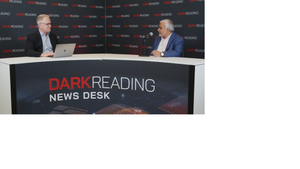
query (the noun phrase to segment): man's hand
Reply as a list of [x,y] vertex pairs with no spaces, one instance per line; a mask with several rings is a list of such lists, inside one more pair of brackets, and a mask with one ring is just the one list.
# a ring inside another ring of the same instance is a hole
[[155,50],[150,53],[152,54],[156,57],[161,57],[161,52],[157,51],[159,50]]
[[42,57],[53,57],[54,55],[54,53],[52,52],[46,52],[48,53],[43,53],[39,56]]

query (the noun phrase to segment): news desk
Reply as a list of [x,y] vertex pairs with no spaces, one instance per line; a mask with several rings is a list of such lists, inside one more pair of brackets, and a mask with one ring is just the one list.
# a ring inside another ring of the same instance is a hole
[[71,57],[61,58],[47,58],[25,57],[8,58],[0,59],[0,76],[1,80],[0,87],[0,113],[3,114],[204,114],[204,59],[180,58],[140,57],[136,55],[112,54],[76,54]]

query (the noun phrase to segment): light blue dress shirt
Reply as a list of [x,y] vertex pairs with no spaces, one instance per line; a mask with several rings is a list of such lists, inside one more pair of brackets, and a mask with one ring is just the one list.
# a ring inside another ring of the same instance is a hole
[[47,35],[46,37],[45,34],[40,31],[39,31],[41,35],[43,44],[43,53],[52,52],[53,52],[53,50],[52,43],[51,45],[49,34],[50,36],[50,31]]

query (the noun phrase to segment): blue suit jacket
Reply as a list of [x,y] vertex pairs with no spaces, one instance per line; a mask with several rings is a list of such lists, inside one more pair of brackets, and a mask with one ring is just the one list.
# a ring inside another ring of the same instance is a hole
[[[180,36],[173,32],[170,38],[165,51],[164,50],[165,57],[181,57],[182,52],[184,43],[184,39]],[[161,40],[161,37],[159,36],[157,36],[154,41],[153,47],[151,53],[150,51],[150,55],[153,50],[157,50],[157,49]]]

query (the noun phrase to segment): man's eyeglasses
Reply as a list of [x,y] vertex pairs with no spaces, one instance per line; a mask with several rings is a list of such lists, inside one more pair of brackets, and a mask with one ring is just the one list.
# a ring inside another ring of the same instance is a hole
[[40,23],[42,24],[46,24],[44,25],[50,26],[52,24],[50,23]]

